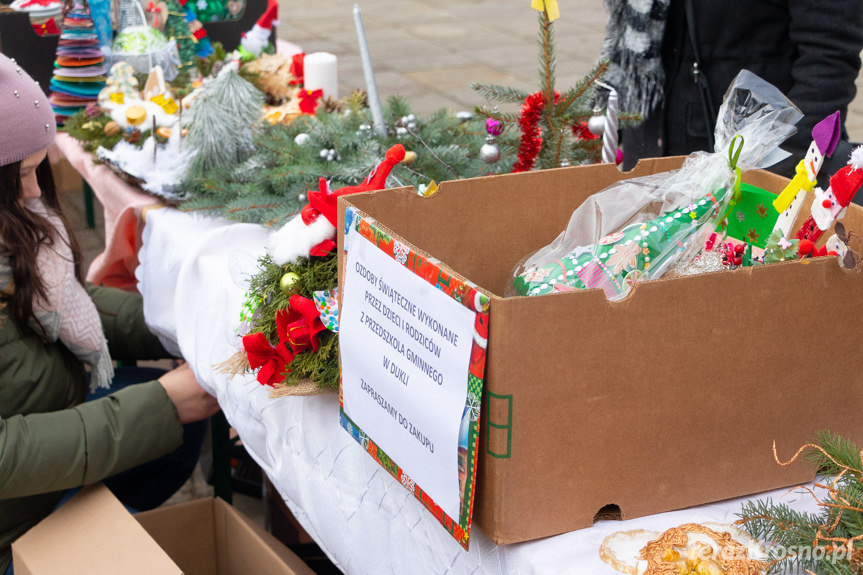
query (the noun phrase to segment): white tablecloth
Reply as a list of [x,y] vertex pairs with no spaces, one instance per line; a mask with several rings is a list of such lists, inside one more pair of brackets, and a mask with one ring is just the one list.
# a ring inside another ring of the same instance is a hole
[[[269,399],[267,390],[250,377],[238,376],[230,379],[212,367],[230,357],[240,346],[235,333],[249,276],[256,274],[258,257],[263,255],[268,232],[260,226],[199,217],[166,208],[148,212],[137,274],[148,323],[168,346],[178,349],[192,366],[201,383],[217,397],[229,422],[237,430],[248,452],[261,466],[301,524],[340,569],[349,574],[417,573],[456,574],[613,574],[618,573],[599,559],[598,550],[605,536],[619,530],[648,529],[659,531],[687,522],[734,522],[741,499],[620,522],[600,522],[591,528],[527,543],[497,546],[478,529],[473,530],[469,552],[464,551],[410,493],[376,463],[339,425],[337,394],[298,398]],[[763,495],[781,498],[798,509],[813,512],[818,510],[811,496],[783,490]]]

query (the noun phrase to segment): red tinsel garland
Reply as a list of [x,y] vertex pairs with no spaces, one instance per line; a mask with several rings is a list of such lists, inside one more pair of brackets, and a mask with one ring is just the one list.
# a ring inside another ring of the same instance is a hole
[[519,119],[519,124],[522,134],[517,159],[512,169],[512,173],[528,171],[532,169],[540,150],[542,142],[541,130],[539,123],[544,106],[543,92],[537,92],[528,96],[524,101]]

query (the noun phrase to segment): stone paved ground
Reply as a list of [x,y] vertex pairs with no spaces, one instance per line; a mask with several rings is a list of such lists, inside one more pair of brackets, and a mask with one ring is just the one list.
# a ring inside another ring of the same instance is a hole
[[[400,93],[407,98],[415,112],[426,113],[442,107],[470,110],[485,102],[469,88],[472,82],[504,84],[523,89],[538,87],[537,12],[531,9],[529,0],[360,0],[370,52],[381,98]],[[364,84],[352,13],[354,0],[280,0],[279,37],[300,45],[306,52],[329,51],[339,57],[340,89],[343,95]],[[559,87],[568,87],[585,73],[597,59],[604,34],[605,14],[601,0],[560,0],[562,17],[555,22]],[[852,141],[863,141],[863,97],[858,97],[851,105],[847,124]],[[863,86],[863,79],[858,78],[858,89]]]

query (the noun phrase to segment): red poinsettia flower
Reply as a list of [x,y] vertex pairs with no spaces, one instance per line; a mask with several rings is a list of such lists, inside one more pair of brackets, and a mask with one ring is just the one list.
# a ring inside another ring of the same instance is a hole
[[304,61],[305,53],[299,53],[292,56],[292,60],[289,71],[289,72],[295,78],[288,83],[291,85],[303,85],[304,79]]
[[279,343],[276,347],[271,346],[264,333],[257,332],[242,337],[243,344],[251,369],[260,369],[257,375],[257,379],[261,384],[272,386],[283,381],[285,376],[286,368],[294,359],[294,355],[285,343]]
[[300,353],[311,348],[313,352],[317,352],[320,346],[319,334],[326,329],[320,319],[320,315],[312,300],[295,294],[291,296],[288,309],[284,309],[277,311],[276,320],[277,332],[282,343],[289,344],[294,353]]
[[312,91],[304,89],[299,91],[299,95],[300,101],[299,106],[301,113],[311,115],[315,113],[318,103],[323,97],[323,90],[319,89]]

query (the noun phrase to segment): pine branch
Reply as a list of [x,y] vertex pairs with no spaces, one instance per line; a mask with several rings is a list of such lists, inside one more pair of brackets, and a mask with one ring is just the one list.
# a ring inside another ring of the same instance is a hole
[[519,114],[511,113],[504,113],[497,111],[489,110],[486,108],[478,107],[474,109],[476,113],[485,117],[494,119],[504,124],[513,124],[518,122]]
[[541,68],[540,77],[543,88],[545,104],[545,109],[549,109],[554,107],[555,90],[555,69],[556,65],[554,53],[552,25],[545,10],[539,11],[540,35],[539,41],[541,49],[541,55],[540,62]]
[[525,91],[510,87],[504,86],[473,83],[470,87],[488,101],[510,103],[520,103],[524,101],[529,94]]
[[[829,474],[817,485],[827,492],[823,497],[811,491],[812,496],[817,498],[822,511],[818,514],[799,513],[782,504],[775,504],[770,500],[744,503],[740,521],[751,534],[771,543],[770,551],[776,570],[796,567],[813,572],[859,575],[863,572],[863,553],[858,553],[863,537],[863,483],[860,464],[861,452],[854,443],[837,435],[825,431],[817,434],[817,443],[805,445],[788,461],[776,461],[785,466],[805,452],[807,458]],[[853,541],[856,552],[849,557],[848,551]]]
[[560,113],[564,113],[577,101],[587,94],[589,90],[595,89],[595,83],[608,68],[607,62],[600,62],[584,77],[571,89],[567,92],[559,106]]

